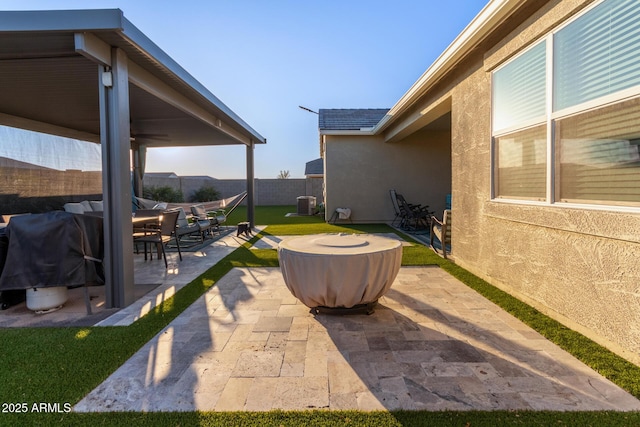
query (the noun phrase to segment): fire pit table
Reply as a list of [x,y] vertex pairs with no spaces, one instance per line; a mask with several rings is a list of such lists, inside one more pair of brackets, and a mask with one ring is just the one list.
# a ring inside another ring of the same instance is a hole
[[384,237],[365,234],[323,234],[297,237],[284,240],[279,244],[278,253],[281,269],[285,283],[294,296],[307,306],[319,312],[346,313],[365,311],[370,315],[379,298],[385,294],[391,286],[401,268],[402,248],[400,241]]

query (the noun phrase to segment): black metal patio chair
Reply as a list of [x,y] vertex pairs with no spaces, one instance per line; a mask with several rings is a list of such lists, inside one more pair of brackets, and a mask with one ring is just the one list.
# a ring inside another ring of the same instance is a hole
[[147,243],[154,244],[159,247],[160,246],[166,269],[168,268],[165,247],[171,240],[175,238],[179,256],[179,258],[182,262],[182,257],[180,249],[179,240],[176,235],[176,228],[179,212],[175,209],[174,211],[165,211],[160,218],[160,223],[159,228],[149,228],[145,230],[143,235],[134,238],[134,242],[144,244],[145,261],[147,258]]

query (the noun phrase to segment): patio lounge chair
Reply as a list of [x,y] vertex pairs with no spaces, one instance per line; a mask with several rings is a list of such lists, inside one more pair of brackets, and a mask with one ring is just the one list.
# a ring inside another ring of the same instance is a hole
[[226,216],[224,215],[224,211],[220,210],[216,211],[206,211],[204,205],[200,204],[191,206],[191,212],[193,216],[197,221],[197,223],[208,228],[212,234],[215,231],[220,232],[220,223],[226,221]]
[[216,220],[212,222],[206,215],[202,216],[194,214],[194,210],[192,205],[191,210],[192,216],[192,220],[199,226],[200,232],[201,242],[204,242],[205,235],[208,233],[212,235],[215,228],[219,231],[219,225]]
[[[204,234],[206,230],[207,224],[199,224],[199,222],[190,223],[183,208],[180,207],[174,210],[179,213],[178,214],[177,224],[175,232],[176,243],[179,245],[179,240],[183,237],[188,235],[192,235],[196,233],[200,236],[201,243],[204,242]],[[210,225],[207,226],[210,228]]]
[[[177,229],[176,225],[178,220],[179,212],[177,211],[167,211],[162,214],[159,228],[150,228],[146,229],[144,235],[135,238],[135,242],[144,244],[145,261],[147,258],[147,243],[155,244],[161,248],[163,258],[167,269],[168,265],[166,257],[165,247],[174,236]],[[181,251],[180,250],[179,240],[176,236],[176,240],[179,258],[182,261]]]
[[[444,258],[447,259],[447,251],[450,252],[451,238],[451,209],[446,209],[443,213],[443,217],[442,221],[438,220],[435,216],[431,216],[430,239],[430,245],[433,250]],[[439,240],[440,250],[436,247],[435,239]]]
[[234,201],[233,205],[228,210],[221,207],[212,210],[207,208],[206,203],[191,206],[191,211],[194,217],[201,219],[206,218],[210,221],[213,227],[219,229],[220,226],[226,222],[228,216],[244,201],[248,194],[246,191],[236,196],[224,200],[225,204],[221,205],[226,207],[226,200]]

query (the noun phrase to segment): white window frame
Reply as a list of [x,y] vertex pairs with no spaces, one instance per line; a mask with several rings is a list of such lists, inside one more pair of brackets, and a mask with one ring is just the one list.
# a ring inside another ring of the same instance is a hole
[[[493,202],[511,204],[525,205],[550,206],[564,208],[640,213],[640,206],[631,206],[606,202],[599,204],[560,202],[556,201],[555,187],[556,179],[555,172],[556,168],[555,159],[555,125],[556,121],[570,116],[583,113],[638,97],[640,97],[640,85],[626,89],[553,112],[553,96],[554,78],[553,71],[554,35],[603,3],[608,0],[600,0],[589,6],[548,34],[532,43],[529,47],[494,70],[491,77],[491,84],[493,85],[493,75],[505,66],[515,61],[523,54],[540,43],[546,43],[546,116],[532,119],[514,126],[498,129],[493,129],[494,118],[493,101],[494,93],[492,89],[491,114],[491,153],[490,167],[491,173],[490,182],[491,186],[490,197]],[[547,188],[545,201],[499,197],[496,193],[495,171],[496,139],[514,132],[544,123],[547,125]]]

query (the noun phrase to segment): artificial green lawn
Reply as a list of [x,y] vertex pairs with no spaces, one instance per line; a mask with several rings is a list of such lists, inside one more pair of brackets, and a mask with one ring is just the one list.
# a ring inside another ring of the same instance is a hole
[[[271,249],[249,250],[258,236],[232,253],[139,321],[128,327],[53,328],[0,328],[0,398],[5,410],[0,416],[0,425],[16,426],[23,425],[173,425],[177,426],[198,425],[262,425],[338,425],[361,426],[439,425],[468,426],[523,425],[590,425],[597,426],[640,425],[640,413],[588,412],[575,413],[506,411],[484,412],[452,412],[394,411],[390,412],[322,411],[247,413],[120,413],[116,414],[32,413],[33,403],[74,404],[103,381],[141,347],[223,276],[233,267],[279,266],[276,251]],[[450,262],[439,257],[426,247],[417,244],[403,248],[403,265],[437,265],[500,306],[635,396],[640,398],[640,367],[630,363]],[[270,224],[262,234],[289,235],[329,232],[396,232],[385,225],[328,225],[319,217],[284,217],[286,213],[296,211],[294,207],[257,207],[256,224]],[[30,413],[5,413],[11,403],[26,403]],[[228,224],[234,224],[246,218],[246,211],[241,206],[229,217]]]

